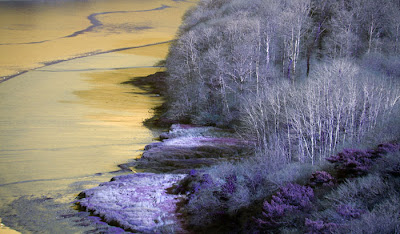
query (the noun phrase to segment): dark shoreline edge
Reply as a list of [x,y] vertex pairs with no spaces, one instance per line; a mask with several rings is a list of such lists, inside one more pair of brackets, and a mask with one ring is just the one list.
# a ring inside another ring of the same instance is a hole
[[65,59],[55,60],[46,62],[42,62],[40,63],[44,65],[38,67],[21,71],[11,75],[1,77],[0,80],[0,84],[11,79],[19,76],[28,72],[33,71],[53,65],[60,63],[69,61],[82,58],[99,55],[101,54],[105,54],[122,51],[139,48],[149,47],[152,46],[166,44],[167,44],[172,42],[176,40],[167,40],[169,41],[165,41],[148,44],[136,46],[126,47],[120,48],[104,51],[95,51],[86,53],[81,55],[77,55],[77,56]]
[[173,124],[177,124],[178,122],[170,120],[164,117],[165,113],[166,113],[168,104],[168,100],[165,98],[167,90],[167,85],[165,81],[167,75],[169,74],[165,71],[160,71],[150,75],[141,77],[135,77],[128,81],[121,83],[124,84],[129,84],[140,88],[145,91],[149,94],[158,95],[162,97],[163,101],[161,105],[154,108],[154,113],[152,117],[143,121],[144,126],[150,129],[159,129],[166,130]]

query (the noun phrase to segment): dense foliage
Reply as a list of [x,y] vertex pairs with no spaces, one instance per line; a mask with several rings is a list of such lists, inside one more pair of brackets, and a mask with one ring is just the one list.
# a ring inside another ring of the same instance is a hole
[[[396,233],[400,231],[400,201],[399,187],[400,163],[399,147],[400,137],[400,1],[393,0],[201,0],[198,6],[186,14],[177,39],[172,45],[166,63],[168,74],[166,81],[168,105],[167,118],[197,124],[223,126],[233,128],[243,137],[256,143],[256,156],[237,162],[228,162],[190,174],[175,191],[187,194],[188,199],[182,210],[190,227],[217,232],[239,232],[331,233]],[[392,142],[376,147],[381,142]]]
[[352,0],[319,1],[315,0],[202,0],[198,6],[187,13],[178,35],[178,39],[172,46],[166,63],[169,75],[167,79],[169,105],[167,114],[169,118],[192,123],[236,127],[247,137],[256,140],[261,154],[286,162],[293,160],[317,162],[338,150],[344,145],[359,142],[375,128],[399,113],[400,95],[399,77],[400,73],[399,43],[400,33],[400,3],[396,1]]

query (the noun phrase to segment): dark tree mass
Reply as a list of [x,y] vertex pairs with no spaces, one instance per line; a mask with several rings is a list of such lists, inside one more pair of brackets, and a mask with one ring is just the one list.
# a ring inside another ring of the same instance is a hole
[[187,177],[179,193],[185,193],[188,198],[182,209],[188,227],[204,232],[233,233],[394,233],[400,232],[400,182],[399,177],[400,153],[400,1],[396,0],[203,0],[186,14],[176,40],[171,46],[166,63],[168,75],[166,79],[167,110],[164,117],[173,121],[230,128],[254,145],[254,155],[208,168]]

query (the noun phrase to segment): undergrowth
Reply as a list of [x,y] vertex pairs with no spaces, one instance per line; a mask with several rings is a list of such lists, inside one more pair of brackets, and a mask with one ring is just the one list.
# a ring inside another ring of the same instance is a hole
[[180,211],[185,216],[187,228],[200,232],[237,233],[284,233],[288,232],[305,233],[398,233],[400,229],[400,143],[386,143],[369,150],[347,149],[329,158],[329,163],[317,166],[293,163],[282,167],[268,165],[265,161],[259,158],[248,159],[238,163],[226,163],[202,170],[193,170],[175,189],[176,193],[186,194],[188,198]]

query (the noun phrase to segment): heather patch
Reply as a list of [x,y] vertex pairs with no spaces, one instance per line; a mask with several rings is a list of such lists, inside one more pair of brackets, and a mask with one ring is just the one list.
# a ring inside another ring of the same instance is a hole
[[375,156],[371,151],[360,150],[356,149],[346,149],[341,152],[331,157],[327,158],[328,161],[335,164],[336,168],[342,175],[344,177],[348,175],[361,175],[366,174],[372,165],[372,161]]
[[321,220],[318,220],[314,221],[307,218],[305,220],[306,233],[311,234],[331,233],[335,233],[334,232],[337,228],[337,224],[335,223],[325,222]]
[[327,162],[328,161],[334,164],[338,172],[340,177],[358,176],[367,174],[373,165],[376,160],[380,158],[389,153],[398,152],[400,149],[400,144],[394,143],[386,143],[384,144],[379,144],[376,148],[371,150],[349,149],[345,149],[337,154],[327,158]]
[[279,192],[275,195],[273,195],[270,202],[266,201],[264,202],[263,207],[262,217],[257,219],[256,221],[263,229],[274,228],[286,224],[284,220],[285,216],[289,216],[295,212],[303,212],[311,208],[311,202],[314,197],[314,193],[312,188],[307,186],[303,186],[296,184],[290,184],[280,188]]
[[319,187],[317,186],[329,187],[334,186],[336,182],[335,178],[327,172],[323,171],[315,171],[311,176],[309,183],[312,187]]

